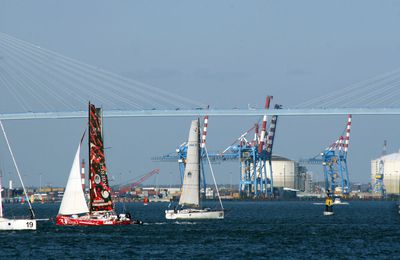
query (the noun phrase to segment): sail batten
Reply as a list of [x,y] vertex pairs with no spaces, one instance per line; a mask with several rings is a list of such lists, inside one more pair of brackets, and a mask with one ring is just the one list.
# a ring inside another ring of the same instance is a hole
[[83,189],[82,189],[80,169],[80,160],[79,158],[81,145],[79,143],[71,169],[67,184],[62,201],[60,206],[59,213],[61,215],[69,215],[87,213],[89,212],[86,202]]
[[180,205],[185,206],[196,207],[196,208],[200,207],[200,137],[199,120],[193,120],[191,124],[187,146],[187,157],[183,183],[182,190],[179,202]]

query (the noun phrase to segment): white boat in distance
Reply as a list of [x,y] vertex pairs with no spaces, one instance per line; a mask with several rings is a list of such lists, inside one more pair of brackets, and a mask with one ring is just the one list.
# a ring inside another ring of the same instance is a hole
[[164,211],[166,219],[224,219],[224,209],[220,200],[221,209],[215,210],[208,208],[201,209],[200,198],[200,158],[201,154],[200,147],[200,124],[198,119],[192,121],[187,145],[187,157],[182,190],[178,206],[173,209]]
[[[336,197],[333,202],[333,205],[349,205],[349,202],[344,201],[340,201],[342,200],[338,197]],[[317,202],[313,203],[313,205],[325,205],[325,203],[321,202]]]

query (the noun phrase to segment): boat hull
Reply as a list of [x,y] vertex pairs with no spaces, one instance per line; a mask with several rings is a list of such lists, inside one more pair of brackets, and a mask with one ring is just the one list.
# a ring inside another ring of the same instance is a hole
[[36,220],[34,219],[12,219],[0,218],[0,230],[36,230]]
[[166,219],[223,219],[224,217],[224,211],[220,210],[215,210],[201,209],[203,210],[195,209],[184,209],[182,210],[167,210],[165,211],[165,215]]
[[90,216],[75,217],[69,216],[58,215],[56,218],[56,224],[62,226],[108,226],[121,225],[140,224],[142,224],[137,222],[139,221],[133,221],[130,219],[124,219],[122,220],[115,217],[103,218],[94,218]]

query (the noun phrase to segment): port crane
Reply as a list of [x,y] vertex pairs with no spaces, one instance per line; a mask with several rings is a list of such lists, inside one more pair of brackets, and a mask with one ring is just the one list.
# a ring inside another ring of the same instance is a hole
[[[275,133],[278,116],[273,115],[269,124],[269,128],[267,128],[267,112],[263,117],[261,128],[261,132],[259,134],[259,123],[257,123],[251,128],[244,133],[222,152],[218,153],[209,153],[210,162],[214,162],[239,160],[240,166],[240,177],[239,192],[242,197],[269,197],[273,196],[272,154],[272,150],[274,142]],[[186,143],[182,143],[176,150],[176,154],[169,154],[152,158],[153,161],[172,162],[178,161],[180,173],[182,181],[185,167],[186,154],[187,148]],[[208,123],[208,115],[204,119],[204,124],[201,145],[202,150],[201,155],[202,159],[205,159],[204,146],[205,146]],[[265,111],[268,111],[272,96],[266,96]],[[254,130],[255,131],[253,140],[249,142],[246,138],[249,133]],[[202,171],[203,186],[205,187],[204,167],[200,167],[204,170]],[[275,105],[275,109],[281,109],[281,105]]]
[[132,183],[128,185],[121,186],[119,189],[119,194],[124,194],[128,192],[142,183],[151,177],[156,174],[159,174],[160,170],[160,169],[157,168],[145,174],[137,180]]
[[335,142],[325,149],[318,155],[310,159],[301,159],[300,162],[302,164],[312,164],[310,165],[321,164],[323,167],[325,182],[325,190],[329,195],[334,194],[339,187],[342,195],[347,195],[351,190],[348,171],[347,162],[347,158],[350,135],[351,126],[352,122],[352,115],[348,115],[347,124],[345,130],[339,137]]
[[[267,113],[263,117],[261,127],[261,132],[259,132],[259,123],[257,123],[238,138],[236,139],[235,143],[223,151],[222,155],[228,151],[232,154],[236,154],[240,164],[240,173],[239,192],[241,197],[273,197],[272,151],[278,117],[275,115],[272,116],[269,124],[269,128],[267,128]],[[272,96],[266,96],[265,111],[269,109]],[[253,140],[249,141],[246,138],[247,135],[254,130],[254,136]],[[281,109],[281,105],[276,104],[274,109]]]
[[384,140],[384,144],[382,150],[381,157],[379,158],[378,167],[378,174],[375,175],[375,182],[373,188],[374,193],[380,194],[382,198],[384,198],[386,194],[386,191],[384,183],[384,162],[382,157],[386,155],[387,153],[387,142],[388,141]]

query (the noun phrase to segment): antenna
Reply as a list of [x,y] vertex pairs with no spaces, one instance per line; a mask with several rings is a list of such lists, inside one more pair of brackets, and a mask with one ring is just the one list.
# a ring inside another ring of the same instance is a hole
[[382,156],[386,155],[387,153],[387,140],[384,140],[384,143],[382,149]]

